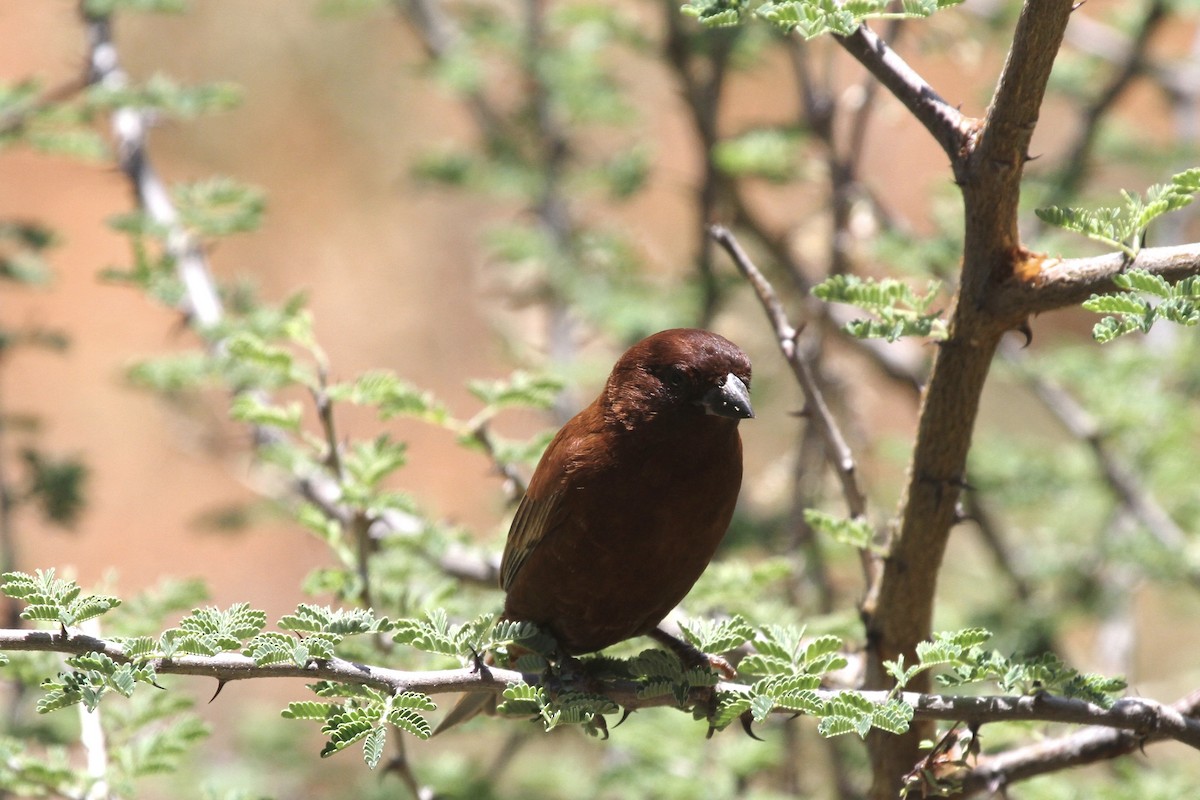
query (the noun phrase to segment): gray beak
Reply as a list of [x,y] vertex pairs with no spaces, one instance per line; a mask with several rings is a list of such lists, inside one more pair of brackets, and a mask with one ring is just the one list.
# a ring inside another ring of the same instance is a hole
[[737,420],[755,417],[750,401],[749,390],[745,383],[735,375],[730,372],[720,384],[707,392],[701,402],[707,414],[720,416]]

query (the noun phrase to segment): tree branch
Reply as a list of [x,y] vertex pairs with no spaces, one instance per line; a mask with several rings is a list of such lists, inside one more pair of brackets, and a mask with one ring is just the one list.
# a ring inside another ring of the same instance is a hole
[[1116,290],[1111,277],[1131,268],[1142,269],[1174,282],[1193,274],[1200,274],[1200,243],[1142,249],[1131,263],[1120,252],[1091,257],[1065,259],[1042,256],[1029,256],[1020,271],[1025,278],[1008,281],[994,288],[986,300],[986,309],[1006,318],[1016,315],[1040,313],[1077,305],[1095,294],[1111,293]]
[[954,163],[960,161],[978,123],[947,103],[924,79],[869,28],[864,23],[850,36],[834,38],[893,94],[927,129]]
[[[1107,709],[1085,701],[1043,694],[1020,696],[969,696],[927,695],[911,692],[866,691],[858,693],[872,704],[882,705],[897,698],[914,708],[914,719],[953,721],[975,724],[1024,721],[1098,725],[1156,739],[1170,738],[1200,750],[1200,721],[1175,707],[1142,698],[1123,698]],[[142,661],[160,675],[170,674],[212,678],[221,682],[275,678],[322,680],[369,686],[389,693],[418,692],[430,695],[482,691],[500,692],[510,685],[520,683],[539,684],[542,676],[497,667],[418,671],[407,671],[331,658],[327,660],[312,660],[305,664],[256,664],[253,659],[237,653],[223,653],[212,656],[191,655]],[[113,641],[76,632],[16,629],[0,629],[0,651],[34,651],[72,654],[103,653],[119,663],[131,662],[124,649]],[[596,682],[604,695],[626,709],[677,706],[672,694],[642,697],[638,682],[612,679]],[[751,688],[744,684],[723,682],[716,684],[716,691],[746,694]],[[819,702],[836,701],[841,690],[819,689],[812,692]],[[697,686],[690,701],[700,702],[707,689]],[[793,715],[794,709],[775,708],[772,713]]]
[[[952,156],[955,175],[962,189],[965,211],[964,256],[946,339],[939,344],[921,407],[918,429],[905,488],[899,503],[890,550],[875,592],[864,600],[862,609],[867,628],[867,688],[882,688],[893,684],[883,664],[900,656],[913,657],[918,643],[930,637],[937,582],[951,528],[959,521],[958,496],[965,481],[967,459],[982,392],[996,348],[1004,331],[1022,322],[1025,317],[1003,318],[984,305],[992,285],[1014,273],[1022,251],[1017,224],[1021,176],[1050,71],[1072,8],[1072,0],[1027,0],[1019,17],[1012,45],[981,131],[967,143],[966,152]],[[904,737],[888,737],[873,731],[868,737],[874,781],[869,795],[876,800],[895,796],[900,780],[920,760],[920,740],[932,732],[917,724]],[[919,675],[912,686],[919,691],[929,687],[928,675]]]
[[[1163,740],[1168,734],[1156,729],[1127,729],[1107,727],[1090,727],[1057,738],[1045,740],[996,755],[980,758],[976,765],[965,777],[962,784],[965,797],[983,792],[1002,793],[1005,787],[1019,781],[1077,766],[1081,766],[1130,754],[1150,743]],[[1200,691],[1195,691],[1171,706],[1159,707],[1172,717],[1178,715],[1184,722],[1195,724],[1200,707]]]

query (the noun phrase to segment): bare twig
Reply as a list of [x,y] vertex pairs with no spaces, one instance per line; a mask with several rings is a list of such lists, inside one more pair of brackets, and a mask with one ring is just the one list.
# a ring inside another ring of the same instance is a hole
[[[968,796],[983,792],[1000,793],[1009,785],[1018,781],[1075,767],[1124,756],[1143,748],[1146,744],[1167,738],[1163,731],[1153,728],[1135,728],[1091,727],[991,756],[981,758],[963,781],[964,794]],[[1196,716],[1200,711],[1200,691],[1195,691],[1171,706],[1161,707],[1185,722],[1196,723]]]
[[977,123],[946,102],[925,80],[866,25],[861,25],[851,36],[836,37],[840,44],[878,79],[926,128],[951,159],[957,163],[964,153]]
[[[805,396],[806,412],[819,431],[826,448],[827,457],[839,480],[850,518],[856,520],[866,520],[866,496],[859,483],[855,459],[798,344],[799,330],[791,324],[773,287],[753,263],[729,230],[719,225],[712,225],[709,230],[714,240],[726,250],[740,271],[753,287],[774,330],[778,344]],[[868,586],[873,585],[879,564],[878,558],[868,548],[860,551]]]

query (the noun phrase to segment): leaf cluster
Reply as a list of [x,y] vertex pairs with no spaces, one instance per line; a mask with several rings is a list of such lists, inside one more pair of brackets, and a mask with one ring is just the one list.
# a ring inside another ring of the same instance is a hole
[[1172,176],[1170,183],[1153,185],[1147,191],[1145,196],[1124,190],[1120,191],[1124,202],[1120,205],[1090,209],[1054,206],[1036,209],[1035,213],[1044,222],[1082,234],[1122,252],[1131,260],[1135,259],[1144,241],[1146,228],[1156,219],[1168,213],[1190,205],[1196,192],[1200,190],[1200,168],[1193,168]]
[[882,279],[864,278],[852,275],[834,275],[812,288],[812,295],[823,301],[845,303],[869,312],[875,318],[855,320],[843,326],[845,331],[856,338],[883,338],[891,342],[906,336],[930,336],[936,339],[946,338],[946,328],[940,310],[930,310],[939,294],[941,284],[937,281],[930,281],[924,294],[917,293],[906,282],[889,278]]
[[[1134,331],[1145,333],[1158,321],[1163,320],[1190,327],[1200,323],[1200,277],[1188,276],[1173,284],[1159,276],[1141,269],[1132,269],[1113,276],[1113,283],[1121,292],[1114,294],[1101,295],[1095,294],[1082,304],[1084,309],[1107,315],[1093,327],[1093,336],[1098,342],[1105,343]],[[1155,298],[1160,302],[1151,302],[1149,298]]]
[[850,37],[863,22],[875,19],[908,19],[925,18],[942,9],[958,5],[963,0],[903,0],[899,10],[895,10],[891,0],[851,0],[842,4],[832,0],[791,0],[771,1],[754,4],[746,0],[699,0],[682,6],[682,11],[710,27],[722,27],[741,24],[750,13],[786,34],[797,33],[806,40],[828,34]]
[[829,737],[851,732],[864,736],[873,727],[897,733],[906,731],[912,715],[912,708],[897,700],[876,705],[859,693],[847,690],[824,696],[817,693],[824,675],[844,668],[848,662],[842,653],[843,641],[837,636],[822,636],[806,639],[803,630],[786,626],[765,626],[754,632],[754,651],[739,663],[739,672],[760,677],[750,686],[748,692],[718,692],[716,712],[710,720],[712,727],[719,730],[748,713],[755,722],[760,722],[776,711],[789,711],[818,718],[818,733]]
[[917,664],[905,666],[903,655],[895,661],[885,662],[885,668],[896,681],[898,692],[919,673],[943,667],[934,677],[939,686],[954,687],[986,682],[994,684],[1004,694],[1027,694],[1047,692],[1084,700],[1106,708],[1111,706],[1117,694],[1127,688],[1124,679],[1079,672],[1065,664],[1051,652],[1031,657],[1005,656],[995,650],[983,648],[993,635],[983,628],[968,628],[959,631],[935,633],[933,639],[917,645]]

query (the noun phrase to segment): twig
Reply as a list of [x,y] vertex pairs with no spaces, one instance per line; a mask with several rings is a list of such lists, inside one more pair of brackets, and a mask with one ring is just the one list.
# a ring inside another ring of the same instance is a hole
[[[1089,727],[1063,736],[1042,741],[1006,752],[981,758],[965,777],[962,786],[966,797],[983,792],[1000,793],[1008,786],[1018,781],[1075,767],[1124,756],[1143,748],[1146,744],[1167,738],[1162,731],[1097,727]],[[1200,709],[1200,691],[1195,691],[1167,708],[1170,713],[1194,724]]]
[[[100,709],[89,710],[82,702],[78,707],[80,726],[80,742],[85,753],[86,765],[86,772],[91,784],[84,796],[84,800],[106,800],[110,797],[108,777],[108,749]],[[97,617],[83,622],[81,629],[90,636],[100,637],[100,626]]]
[[[213,282],[207,261],[196,238],[183,226],[169,192],[149,160],[146,148],[151,119],[143,110],[123,105],[112,113],[112,131],[116,141],[119,166],[129,179],[141,207],[155,224],[167,230],[165,247],[185,288],[189,312],[200,331],[211,329],[219,322],[223,314],[222,304]],[[85,2],[80,7],[86,26],[89,43],[88,83],[120,89],[128,85],[128,77],[121,66],[112,36],[112,24],[109,15],[90,13]]]
[[927,129],[954,163],[962,157],[978,122],[967,117],[944,100],[923,77],[912,68],[866,25],[860,25],[853,35],[844,37],[836,36],[837,41],[886,87]]
[[[828,406],[806,359],[798,346],[799,330],[791,324],[773,287],[753,263],[729,230],[718,224],[709,227],[711,237],[727,251],[739,270],[752,286],[775,332],[778,344],[805,396],[806,412],[820,433],[825,445],[827,456],[838,477],[850,518],[856,520],[866,520],[866,495],[859,484],[855,459]],[[869,549],[860,550],[868,586],[873,584],[879,561]]]
[[485,453],[491,461],[495,470],[504,479],[503,488],[510,503],[515,503],[521,499],[527,488],[526,481],[513,464],[500,458],[487,420],[485,419],[470,427],[470,435],[483,449]]
[[[1023,696],[952,696],[876,690],[856,693],[872,704],[882,705],[897,698],[914,708],[914,719],[958,721],[975,724],[1024,721],[1093,725],[1133,732],[1147,741],[1170,738],[1200,750],[1200,721],[1175,707],[1142,698],[1126,697],[1106,708],[1085,701],[1041,693]],[[496,667],[480,670],[470,667],[448,670],[406,671],[336,659],[311,660],[302,666],[284,663],[256,664],[252,658],[232,652],[211,656],[192,655],[139,661],[161,675],[186,675],[212,678],[221,682],[274,678],[292,678],[326,680],[368,686],[390,693],[415,692],[434,694],[488,691],[500,692],[510,685],[520,683],[538,684],[542,676]],[[114,642],[72,631],[0,629],[0,651],[36,651],[78,654],[103,653],[119,663],[131,662],[123,648]],[[645,697],[638,682],[622,679],[597,681],[604,695],[625,708],[634,709],[678,705],[672,694]],[[750,686],[723,681],[715,686],[717,691],[748,694]],[[842,694],[839,690],[819,689],[811,691],[818,702],[834,701]],[[707,694],[706,687],[697,687],[692,702]],[[794,709],[776,708],[773,713],[794,715]]]

